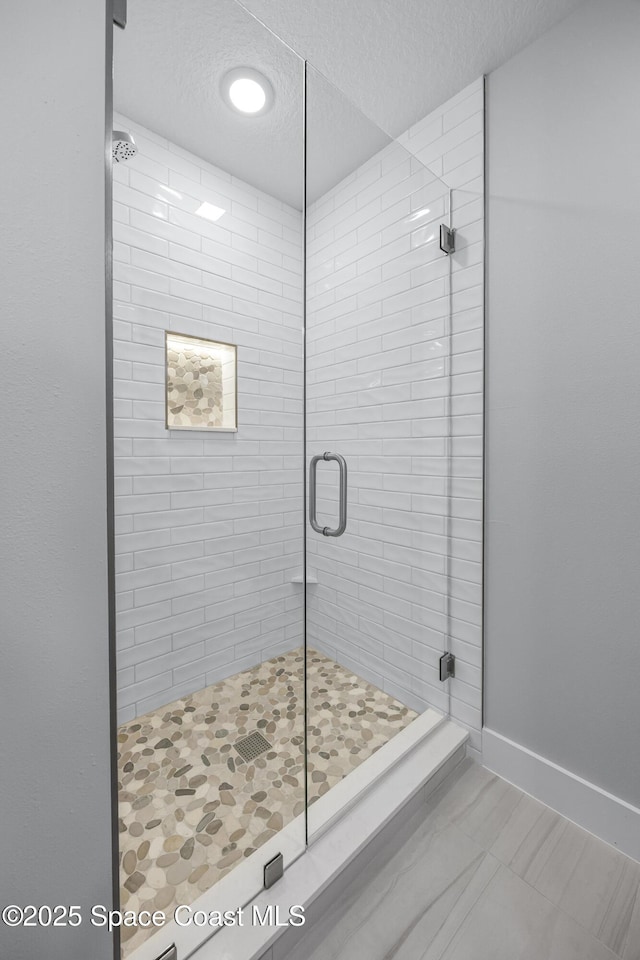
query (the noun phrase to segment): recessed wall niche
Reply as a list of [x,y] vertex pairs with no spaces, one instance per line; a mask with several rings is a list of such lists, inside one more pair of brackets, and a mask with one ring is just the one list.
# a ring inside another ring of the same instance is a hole
[[165,338],[166,376],[166,428],[172,430],[199,430],[232,432],[237,430],[237,349],[235,345],[167,331]]

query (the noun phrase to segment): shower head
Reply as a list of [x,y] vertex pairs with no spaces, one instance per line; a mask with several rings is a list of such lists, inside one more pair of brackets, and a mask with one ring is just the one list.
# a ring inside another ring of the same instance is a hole
[[115,130],[112,134],[112,158],[114,163],[119,163],[129,160],[137,154],[138,150],[132,135],[125,131]]

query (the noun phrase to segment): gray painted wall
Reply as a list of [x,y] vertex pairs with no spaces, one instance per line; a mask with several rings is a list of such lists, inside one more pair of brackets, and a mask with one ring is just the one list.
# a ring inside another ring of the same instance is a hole
[[485,721],[490,728],[633,804],[640,803],[640,643],[637,636],[640,619],[640,217],[640,4],[631,0],[588,3],[488,78],[488,169],[487,458],[486,646]]
[[88,923],[88,908],[95,903],[110,903],[111,881],[105,470],[104,89],[105,10],[102,2],[26,0],[3,9],[0,75],[4,145],[2,156],[2,228],[0,232],[0,272],[4,408],[1,422],[0,497],[3,508],[0,701],[2,721],[0,795],[0,904],[81,904],[86,918],[79,929],[0,930],[0,955],[17,960],[87,958],[105,960],[112,955],[111,937]]

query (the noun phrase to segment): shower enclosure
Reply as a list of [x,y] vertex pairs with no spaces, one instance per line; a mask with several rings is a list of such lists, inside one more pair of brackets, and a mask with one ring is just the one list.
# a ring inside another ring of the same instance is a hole
[[[173,943],[183,959],[215,930],[176,922],[174,910],[232,910],[250,901],[388,770],[449,716],[454,652],[470,640],[453,623],[471,622],[459,606],[480,605],[481,451],[455,425],[479,415],[455,377],[477,376],[469,358],[481,348],[481,324],[469,319],[454,329],[456,269],[474,269],[472,253],[456,262],[447,248],[455,228],[478,222],[481,194],[469,176],[461,190],[442,178],[441,160],[429,160],[438,122],[430,118],[394,139],[382,132],[320,74],[233,1],[194,3],[187,12],[153,0],[130,2],[129,24],[115,36],[115,128],[133,135],[138,152],[113,166],[115,483],[120,883],[123,910],[164,910],[171,922],[159,928],[123,929],[121,953],[132,960],[154,960]],[[273,102],[258,116],[243,116],[217,95],[221,78],[245,63],[261,71],[274,89]],[[210,86],[186,64],[207,62]]]

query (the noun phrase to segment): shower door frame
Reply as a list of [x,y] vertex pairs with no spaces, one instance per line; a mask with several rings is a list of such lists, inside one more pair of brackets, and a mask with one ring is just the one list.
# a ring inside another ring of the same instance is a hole
[[[108,632],[109,697],[110,713],[110,753],[112,882],[113,910],[121,910],[120,891],[119,795],[118,746],[117,665],[116,593],[115,476],[114,401],[114,366],[113,347],[114,335],[113,312],[113,184],[111,151],[113,124],[113,32],[117,25],[115,17],[115,0],[106,0],[105,5],[105,137],[104,148],[105,212],[105,354],[106,480]],[[121,960],[121,944],[120,927],[113,929],[113,960]]]

